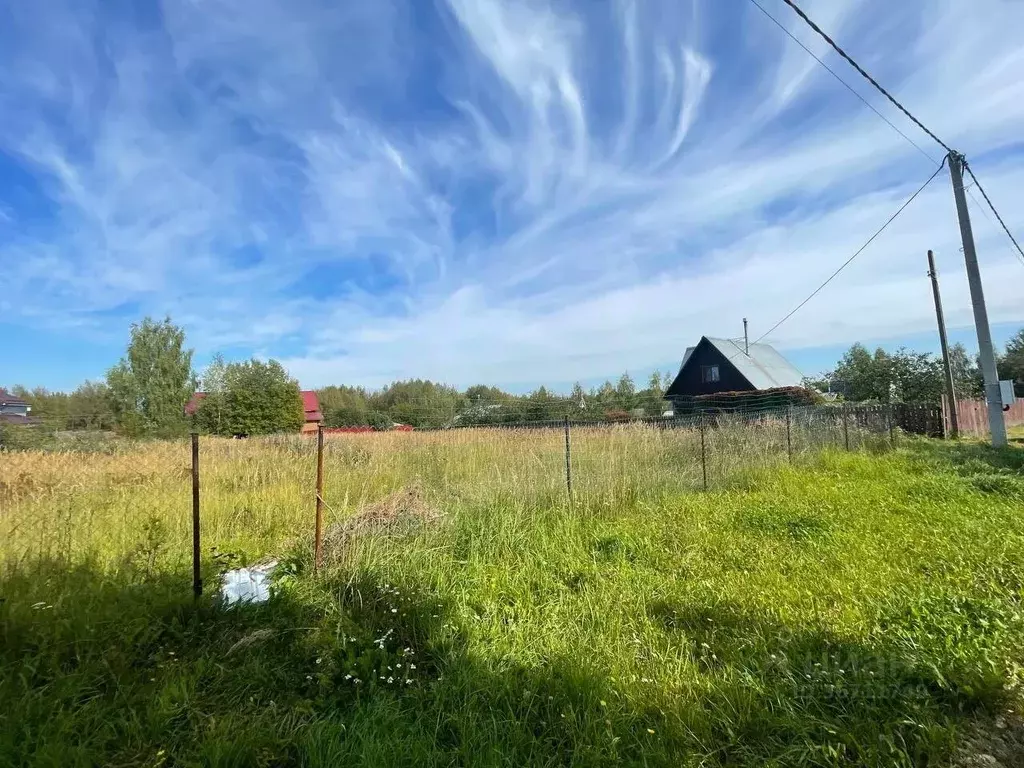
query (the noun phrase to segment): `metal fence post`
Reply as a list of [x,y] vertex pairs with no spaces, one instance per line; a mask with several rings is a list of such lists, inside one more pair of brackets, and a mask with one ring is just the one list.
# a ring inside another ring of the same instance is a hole
[[791,435],[791,415],[792,407],[787,405],[786,418],[786,430],[787,452],[789,462],[792,463],[793,457]]
[[197,600],[202,594],[203,589],[200,568],[201,550],[200,527],[200,485],[199,462],[199,436],[198,432],[191,432],[192,484],[192,512],[193,564],[193,588],[194,596]]
[[707,492],[708,488],[706,453],[705,428],[705,415],[702,411],[700,414],[699,426],[701,447],[701,458],[703,482],[703,490]]
[[567,492],[570,505],[573,501],[571,466],[571,452],[570,429],[569,418],[567,414],[564,418],[565,452],[565,465]]
[[324,443],[323,426],[319,424],[317,434],[317,465],[314,546],[314,572],[318,571],[321,565],[322,553],[323,495],[323,471]]
[[895,436],[893,414],[893,405],[891,402],[887,404],[887,409],[886,411],[890,441],[891,446],[895,446]]
[[850,451],[849,432],[849,426],[848,409],[845,404],[842,408],[842,414],[843,434],[845,450]]
[[572,446],[569,440],[569,418],[567,415],[563,421],[565,428],[565,491],[569,499],[569,504],[572,504]]

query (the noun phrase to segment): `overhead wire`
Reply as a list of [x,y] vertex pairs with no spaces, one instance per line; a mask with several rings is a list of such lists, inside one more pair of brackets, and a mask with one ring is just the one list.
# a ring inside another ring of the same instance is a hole
[[786,34],[789,38],[795,42],[829,73],[877,116],[919,152],[934,163],[938,161],[891,121],[859,92],[854,88],[797,37],[781,22],[777,19],[757,0],[749,0],[755,7]]
[[781,0],[789,6],[844,59],[860,74],[906,116],[931,138],[949,153],[954,151],[897,100],[849,55],[792,0]]
[[822,290],[865,250],[916,198],[934,179],[941,171],[945,164],[945,157],[936,169],[920,188],[915,191],[883,225],[850,257],[823,282],[792,310],[757,339],[755,343],[759,342],[769,335],[788,320]]
[[1024,263],[1024,251],[998,212],[985,191],[977,177],[965,159],[963,163],[965,169],[971,177],[987,203],[1003,229],[1017,250],[1022,263]]
[[[949,153],[954,151],[895,98],[882,86],[848,54],[792,0],[782,0],[787,5],[861,75],[916,125]],[[800,40],[783,24],[768,12],[758,0],[749,1],[810,55],[827,71],[897,133],[922,154],[934,162],[935,159],[895,125]],[[1002,228],[1014,246],[1023,265],[1024,263],[1024,250],[1018,242],[964,159],[964,166],[975,182]],[[967,190],[972,199],[980,206],[973,193]]]
[[[916,125],[949,153],[957,154],[898,101],[853,59],[792,0],[782,0],[789,6],[848,63]],[[918,144],[883,114],[768,11],[758,0],[749,0],[754,6],[806,52],[821,66],[900,136],[925,157],[935,162],[935,158]],[[816,295],[867,247],[935,177],[947,161],[945,157],[938,168],[929,179],[866,244],[852,256],[807,298],[757,340],[762,340],[786,321]],[[1024,251],[998,212],[964,158],[964,167],[969,173],[1005,232],[1017,250],[1020,260],[1024,265]],[[980,209],[980,204],[968,188],[968,193]]]

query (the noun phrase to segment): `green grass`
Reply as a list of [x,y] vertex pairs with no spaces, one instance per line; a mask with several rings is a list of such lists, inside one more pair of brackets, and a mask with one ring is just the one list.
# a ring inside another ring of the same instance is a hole
[[[134,449],[124,456],[57,457],[30,470],[9,462],[0,492],[6,530],[0,656],[0,765],[593,766],[934,765],[949,757],[964,724],[1018,706],[1024,650],[1024,450],[992,452],[979,445],[908,441],[894,454],[826,452],[716,475],[712,492],[695,491],[691,444],[665,444],[680,437],[624,432],[579,437],[576,504],[565,503],[557,434],[535,438],[526,452],[515,435],[461,442],[423,436],[402,455],[353,440],[332,444],[327,485],[338,517],[415,477],[446,516],[445,524],[409,539],[364,539],[342,564],[313,579],[302,532],[309,518],[307,443],[244,446],[213,442],[206,454],[208,541],[253,559],[269,552],[287,553],[286,575],[268,604],[225,610],[208,596],[192,604],[187,566],[187,483],[180,444]],[[218,563],[207,557],[205,579],[214,585]]]

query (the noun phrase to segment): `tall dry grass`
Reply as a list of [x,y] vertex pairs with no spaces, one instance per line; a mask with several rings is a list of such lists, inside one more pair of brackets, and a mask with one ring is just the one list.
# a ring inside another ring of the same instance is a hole
[[[177,565],[191,554],[191,454],[186,441],[134,443],[112,452],[12,452],[0,464],[0,554],[6,562],[24,563],[33,559],[89,557],[116,566],[137,558]],[[568,505],[564,433],[559,429],[478,429],[412,433],[331,434],[325,441],[325,497],[329,523],[408,485],[418,484],[435,507],[448,512],[495,505],[525,511]],[[666,495],[703,487],[705,470],[711,487],[721,486],[743,471],[789,462],[784,418],[768,417],[755,422],[721,419],[704,431],[694,429],[661,429],[648,426],[574,427],[571,432],[572,503],[581,511],[599,512],[658,500]],[[200,469],[203,541],[206,547],[234,553],[249,561],[311,536],[315,488],[315,440],[303,435],[239,440],[201,437]],[[794,461],[841,441],[839,434],[791,424],[789,443]],[[866,444],[873,436],[855,433],[854,448]]]

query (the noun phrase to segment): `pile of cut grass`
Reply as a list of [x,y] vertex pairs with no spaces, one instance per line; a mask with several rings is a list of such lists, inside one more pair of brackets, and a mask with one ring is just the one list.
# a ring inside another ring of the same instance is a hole
[[[536,470],[481,439],[478,486],[445,497],[444,477],[470,470],[444,464],[445,446],[418,445],[417,472],[446,522],[408,537],[357,536],[343,564],[311,579],[306,547],[287,553],[274,599],[263,605],[224,610],[210,597],[191,603],[186,563],[166,538],[188,506],[160,496],[181,481],[144,461],[107,464],[79,477],[70,463],[63,479],[101,506],[95,514],[110,523],[127,504],[154,496],[138,518],[148,531],[77,537],[48,553],[20,545],[5,552],[0,655],[0,765],[664,765],[933,765],[950,756],[963,725],[1018,707],[1024,614],[1024,452],[920,441],[885,455],[826,453],[803,464],[732,474],[707,494],[661,483],[652,489],[627,450],[615,454],[619,475],[570,506],[547,484],[521,485]],[[259,505],[308,502],[284,444],[261,458],[244,446],[210,463],[211,529],[231,538],[249,541],[256,556],[295,533]],[[53,472],[40,468],[16,486],[8,474],[7,525],[35,520],[44,499],[73,506]],[[373,500],[411,479],[397,458],[348,442],[352,454],[333,453],[334,471],[376,466]],[[240,537],[228,518],[246,492],[248,506],[273,532]],[[256,490],[229,486],[232,462]],[[347,508],[359,507],[356,478]],[[215,582],[217,562],[209,562],[205,579]],[[495,457],[509,467],[492,475]]]

